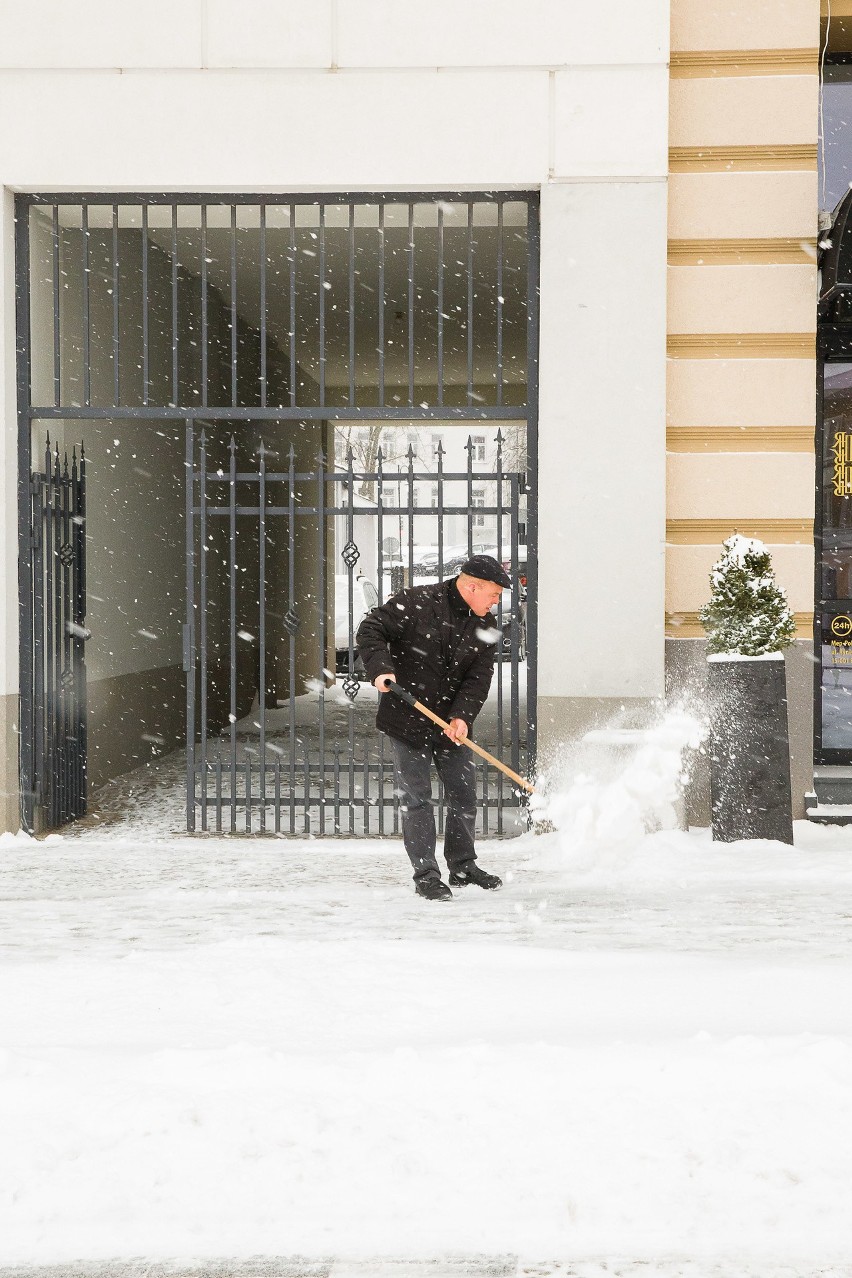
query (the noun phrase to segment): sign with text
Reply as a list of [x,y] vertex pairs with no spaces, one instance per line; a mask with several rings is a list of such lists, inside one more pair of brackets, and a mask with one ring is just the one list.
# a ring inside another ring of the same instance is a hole
[[839,497],[852,495],[852,433],[838,430],[835,435],[831,451],[834,460],[832,481],[834,495]]

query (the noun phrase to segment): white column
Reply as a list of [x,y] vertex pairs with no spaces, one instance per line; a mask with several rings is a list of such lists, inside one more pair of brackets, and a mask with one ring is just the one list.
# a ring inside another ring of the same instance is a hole
[[613,181],[549,183],[542,191],[539,473],[539,693],[542,698],[654,698],[664,691],[665,397],[666,181]]

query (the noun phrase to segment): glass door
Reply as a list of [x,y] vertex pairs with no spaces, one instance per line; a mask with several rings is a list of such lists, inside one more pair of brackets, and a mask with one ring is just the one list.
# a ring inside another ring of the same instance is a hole
[[815,709],[816,762],[852,765],[852,362],[825,362],[822,370],[822,433],[818,475],[817,580],[816,652],[817,698]]

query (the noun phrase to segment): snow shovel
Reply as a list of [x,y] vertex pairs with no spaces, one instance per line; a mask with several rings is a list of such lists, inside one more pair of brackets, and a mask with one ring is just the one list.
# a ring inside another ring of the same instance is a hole
[[[501,771],[529,794],[536,795],[537,791],[531,783],[519,775],[498,759],[471,740],[465,739],[458,743],[464,745]],[[389,690],[406,702],[443,729],[447,729],[449,724],[397,683],[393,681],[389,685]]]

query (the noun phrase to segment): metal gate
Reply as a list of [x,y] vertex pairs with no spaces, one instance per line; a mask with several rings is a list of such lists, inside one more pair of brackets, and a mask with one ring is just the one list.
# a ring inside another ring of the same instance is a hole
[[87,806],[86,745],[87,730],[84,643],[89,636],[85,626],[85,545],[86,463],[83,451],[61,461],[58,446],[52,457],[49,440],[42,469],[31,475],[31,593],[33,608],[32,652],[33,656],[33,728],[32,737],[34,789],[27,798],[36,824],[52,828],[84,814]]
[[[412,444],[402,467],[387,469],[379,446],[375,471],[355,470],[352,448],[338,470],[320,454],[312,471],[297,470],[293,445],[283,455],[261,444],[256,456],[241,459],[236,435],[227,442],[227,465],[211,465],[209,424],[196,438],[192,422],[187,426],[187,620],[185,628],[185,668],[188,676],[187,827],[193,831],[382,834],[400,829],[390,750],[374,725],[377,693],[366,680],[353,642],[361,614],[401,588],[451,577],[475,548],[499,553],[513,581],[495,609],[500,638],[491,697],[477,725],[477,739],[518,772],[528,770],[532,747],[522,677],[526,672],[528,590],[526,557],[519,540],[519,515],[526,498],[526,475],[504,471],[502,431],[497,431],[494,471],[474,467],[474,439],[467,437],[465,471],[445,471],[440,441],[435,471],[416,470]],[[503,775],[477,760],[480,833],[501,835],[518,826],[519,797]],[[444,545],[444,522],[455,515],[465,521],[464,546]],[[496,545],[475,543],[475,522],[493,518]],[[434,550],[423,556],[424,524],[435,532]],[[373,489],[374,500],[356,505],[358,491]],[[434,491],[434,502],[419,504],[417,492]],[[218,638],[211,638],[211,619],[217,621]],[[443,822],[443,796],[439,791],[439,821]],[[475,505],[474,491],[488,496]]]
[[[36,580],[37,519],[30,495],[46,430],[70,442],[75,421],[90,440],[123,422],[143,427],[186,430],[184,522],[186,531],[187,825],[202,829],[367,831],[393,829],[398,821],[389,768],[374,728],[363,722],[369,692],[358,680],[352,641],[365,579],[382,598],[403,583],[448,575],[446,521],[465,523],[455,540],[467,549],[487,540],[525,581],[505,603],[507,659],[497,664],[499,689],[488,743],[521,771],[534,766],[536,683],[536,529],[539,222],[537,192],[459,191],[269,195],[198,193],[47,193],[16,196],[16,247],[21,663],[21,763],[24,824],[33,828],[35,794],[68,794],[46,816],[53,825],[73,815],[85,788],[85,724],[76,741],[78,790],[58,780],[67,762],[43,745]],[[335,453],[334,430],[429,432],[435,427],[471,432],[466,465],[443,455],[449,437],[428,448],[371,447],[368,457]],[[518,802],[506,783],[482,773],[480,813],[483,830],[506,833],[503,812]],[[339,579],[349,613],[347,641],[339,650],[329,640]],[[80,635],[71,632],[76,704],[86,705]],[[300,729],[308,694],[320,703],[310,731]],[[95,511],[97,467],[92,453],[88,502]],[[116,564],[129,529],[116,526]],[[72,625],[82,627],[86,600],[79,599]],[[510,432],[523,434],[523,446],[509,448]],[[419,562],[428,539],[432,560]],[[110,644],[99,626],[95,644]]]

